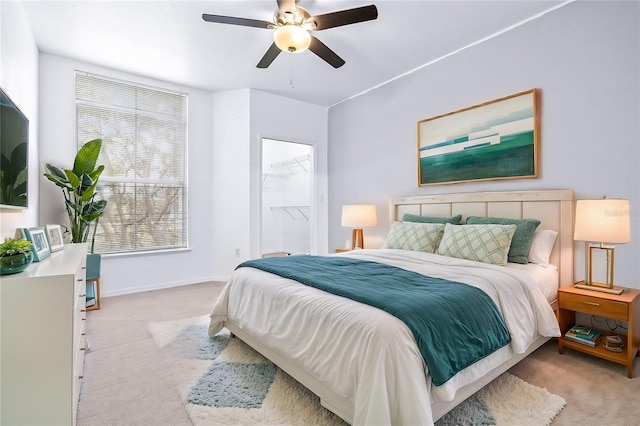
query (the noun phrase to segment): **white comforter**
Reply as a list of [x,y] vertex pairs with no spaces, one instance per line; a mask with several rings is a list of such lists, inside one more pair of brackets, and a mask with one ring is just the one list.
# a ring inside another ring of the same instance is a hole
[[286,356],[341,396],[350,400],[355,408],[353,424],[433,424],[430,401],[451,401],[457,389],[476,380],[486,371],[501,363],[513,353],[522,353],[539,336],[559,336],[560,332],[552,309],[542,293],[531,280],[531,276],[517,269],[474,262],[420,252],[384,249],[353,251],[339,255],[381,262],[428,275],[469,284],[484,290],[493,300],[501,312],[511,334],[509,349],[504,348],[459,373],[441,387],[432,386],[429,374],[411,332],[402,321],[381,310],[252,268],[240,268],[235,272],[213,308],[209,330],[211,337],[219,332],[228,319],[272,349]]

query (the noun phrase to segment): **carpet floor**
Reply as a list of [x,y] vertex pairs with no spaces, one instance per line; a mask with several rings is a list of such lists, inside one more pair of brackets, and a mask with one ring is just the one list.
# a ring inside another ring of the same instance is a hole
[[[170,373],[182,364],[185,372],[193,362],[177,356],[168,356],[156,343],[149,330],[149,322],[173,321],[208,314],[224,283],[205,283],[101,299],[102,309],[88,313],[87,332],[90,348],[86,356],[77,420],[78,426],[117,425],[164,425],[189,426],[194,423],[186,410],[182,394],[176,389],[177,379]],[[640,393],[640,363],[636,357],[634,379],[627,378],[624,366],[567,349],[563,355],[558,354],[556,341],[550,341],[511,369],[509,373],[531,384],[563,397],[567,404],[550,424],[555,425],[637,425],[640,418],[640,405],[637,400]],[[199,372],[194,370],[193,375],[197,380]]]
[[[204,316],[173,321],[149,323],[149,329],[157,345],[166,357],[181,359],[178,370],[167,373],[176,380],[176,386],[185,402],[186,410],[194,425],[283,424],[344,425],[342,420],[321,406],[317,397],[239,339],[230,337],[226,329],[211,339],[207,334],[209,318]],[[564,399],[536,386],[531,385],[511,374],[505,373],[438,421],[436,426],[455,425],[548,425],[566,403]]]

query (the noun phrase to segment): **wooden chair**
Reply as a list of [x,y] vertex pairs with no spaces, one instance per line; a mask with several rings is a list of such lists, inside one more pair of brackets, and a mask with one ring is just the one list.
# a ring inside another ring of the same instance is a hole
[[96,310],[100,309],[100,280],[101,258],[101,254],[87,254],[86,273],[86,289],[87,311]]

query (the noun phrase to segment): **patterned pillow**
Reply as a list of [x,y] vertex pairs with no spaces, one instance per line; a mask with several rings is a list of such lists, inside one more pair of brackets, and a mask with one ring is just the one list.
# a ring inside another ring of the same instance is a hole
[[529,253],[534,234],[541,222],[536,219],[515,219],[491,217],[484,217],[470,216],[465,223],[469,224],[487,224],[516,225],[516,230],[512,240],[508,255],[508,261],[514,263],[527,264],[529,260]]
[[444,234],[436,253],[442,255],[476,261],[486,263],[506,266],[508,253],[511,242],[516,229],[516,225],[497,225],[493,224],[475,225],[456,225],[446,224]]
[[408,250],[429,252],[434,253],[441,239],[445,225],[442,224],[404,222],[393,222],[391,226],[385,242],[381,248],[387,248]]
[[450,217],[443,217],[423,216],[406,213],[402,216],[402,221],[410,222],[429,223],[442,223],[461,224],[462,215],[457,215]]

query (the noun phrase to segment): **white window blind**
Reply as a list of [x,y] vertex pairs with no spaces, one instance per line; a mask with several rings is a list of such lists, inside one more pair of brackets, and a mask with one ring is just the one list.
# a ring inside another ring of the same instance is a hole
[[173,249],[187,247],[187,193],[186,176],[187,122],[187,95],[81,72],[76,72],[76,137],[78,149],[89,140],[101,138],[103,143],[98,163],[106,166],[99,182],[99,193],[107,202],[107,208],[100,218],[95,237],[95,253],[115,253]]

